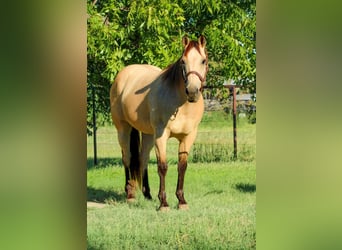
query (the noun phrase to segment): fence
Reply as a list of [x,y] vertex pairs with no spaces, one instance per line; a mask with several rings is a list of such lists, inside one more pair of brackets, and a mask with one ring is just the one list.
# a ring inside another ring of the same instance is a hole
[[[247,119],[249,117],[239,116],[238,109],[235,116],[235,121],[236,129],[234,134],[233,130],[234,120],[231,111],[234,109],[225,103],[223,105],[216,100],[205,99],[206,109],[200,125],[196,140],[189,155],[189,161],[198,162],[229,161],[238,160],[251,161],[255,160],[256,144],[256,126]],[[88,166],[112,164],[121,164],[121,150],[118,144],[116,130],[113,124],[107,126],[98,128],[97,133],[97,138],[95,141],[93,136],[88,136],[87,144],[88,148]],[[175,162],[177,161],[178,142],[172,137],[168,143],[167,149],[168,161]],[[151,161],[155,160],[154,150],[151,151]],[[234,135],[237,136],[236,143],[234,147]],[[96,159],[94,155],[96,149],[97,153]]]

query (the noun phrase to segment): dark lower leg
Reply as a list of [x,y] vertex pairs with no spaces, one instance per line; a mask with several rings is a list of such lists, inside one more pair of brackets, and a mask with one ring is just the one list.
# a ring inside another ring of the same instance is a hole
[[160,208],[163,207],[168,207],[168,204],[166,199],[165,184],[165,178],[167,171],[168,168],[167,163],[163,162],[164,163],[158,162],[158,172],[160,179],[160,183],[159,192],[158,196],[160,201]]
[[122,130],[118,130],[118,137],[122,155],[122,162],[124,166],[125,176],[125,185],[124,190],[125,188],[126,196],[127,200],[136,198],[135,197],[135,187],[136,189],[135,183],[132,179],[132,173],[130,172],[131,160],[132,157],[130,147],[130,136],[128,136],[131,132],[131,127],[128,123],[123,123],[121,129]]
[[144,168],[143,177],[143,182],[142,191],[146,199],[152,199],[150,192],[150,190],[148,178],[148,172],[147,167],[145,170]]
[[184,197],[184,189],[183,191],[185,173],[187,168],[187,153],[181,153],[179,154],[178,171],[178,179],[177,184],[176,195],[179,201],[179,205],[186,204],[187,204]]
[[142,145],[140,157],[140,167],[143,171],[142,190],[143,194],[146,199],[152,199],[150,192],[149,182],[148,177],[148,164],[150,156],[150,152],[153,147],[154,143],[154,137],[155,136],[142,133]]

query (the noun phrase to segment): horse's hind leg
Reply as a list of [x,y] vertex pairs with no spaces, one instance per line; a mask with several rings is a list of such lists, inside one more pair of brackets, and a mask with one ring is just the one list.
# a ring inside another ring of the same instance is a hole
[[143,169],[143,180],[142,191],[146,199],[152,199],[150,192],[150,190],[148,178],[148,163],[150,156],[150,152],[154,144],[154,135],[142,134],[142,147],[141,151],[140,158],[141,169]]
[[166,143],[168,138],[168,134],[164,133],[161,137],[155,139],[155,148],[157,160],[158,168],[158,174],[160,178],[159,192],[158,197],[160,201],[160,204],[159,211],[165,211],[169,210],[169,206],[167,202],[166,196],[165,185],[165,178],[167,173],[168,167],[166,159]]
[[125,174],[126,180],[125,185],[125,189],[127,196],[127,201],[131,200],[135,198],[135,191],[136,187],[135,183],[132,179],[131,181],[130,164],[131,160],[130,143],[130,135],[132,128],[128,123],[121,123],[120,126],[117,126],[118,136],[118,140],[121,148],[122,156],[122,160],[125,170]]

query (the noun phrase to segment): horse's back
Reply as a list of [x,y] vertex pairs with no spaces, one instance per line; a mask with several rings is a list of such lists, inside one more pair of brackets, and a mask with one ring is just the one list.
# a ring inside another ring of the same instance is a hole
[[150,84],[154,80],[160,75],[161,69],[155,66],[144,64],[140,65],[136,64],[134,65],[129,65],[120,71],[115,79],[110,91],[111,112],[114,124],[118,127],[121,121],[125,121],[129,123],[134,127],[139,130],[146,133],[152,133],[152,129],[150,124],[148,102],[146,96],[149,92]]
[[146,64],[135,64],[124,67],[118,74],[115,79],[111,89],[111,100],[112,98],[112,94],[113,96],[121,94],[124,90],[126,87],[126,89],[132,87],[132,88],[137,87],[141,86],[140,85],[148,83],[154,80],[156,76],[160,74],[161,70],[161,69],[155,66]]

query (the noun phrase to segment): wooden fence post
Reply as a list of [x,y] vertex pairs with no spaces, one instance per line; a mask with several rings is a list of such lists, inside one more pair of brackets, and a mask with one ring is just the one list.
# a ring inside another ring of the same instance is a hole
[[233,134],[234,152],[234,160],[238,159],[237,158],[237,136],[236,119],[236,113],[237,115],[236,106],[236,85],[234,84],[227,84],[229,85],[224,85],[224,86],[229,88],[230,89],[228,90],[233,92],[233,113]]
[[92,118],[93,122],[93,139],[94,157],[94,164],[96,167],[97,163],[97,149],[96,132],[97,129],[96,124],[96,115],[95,98],[95,89],[93,84],[91,84],[92,92],[92,108],[93,114]]

